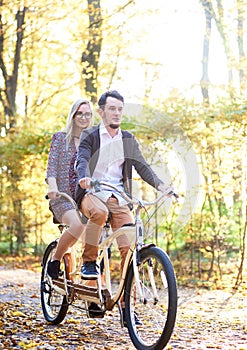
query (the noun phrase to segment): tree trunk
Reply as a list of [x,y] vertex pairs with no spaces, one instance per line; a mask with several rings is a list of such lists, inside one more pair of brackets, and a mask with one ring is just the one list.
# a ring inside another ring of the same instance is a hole
[[206,25],[205,30],[203,48],[202,69],[202,76],[200,84],[201,84],[201,90],[204,104],[207,106],[209,103],[209,83],[210,85],[208,73],[209,55],[209,47],[211,32],[212,10],[212,6],[210,1],[201,0],[202,5],[204,9],[206,21]]
[[[5,86],[5,88],[0,88],[0,100],[3,106],[5,115],[5,125],[1,125],[5,127],[6,133],[12,131],[16,124],[16,95],[18,79],[18,73],[20,61],[24,30],[25,30],[24,25],[25,15],[27,8],[23,7],[22,9],[17,11],[16,16],[16,41],[14,53],[13,66],[12,72],[9,74],[7,70],[7,65],[4,61],[4,53],[5,49],[4,44],[5,39],[4,36],[4,25],[1,16],[0,19],[0,67]],[[5,6],[1,0],[0,7]]]
[[246,60],[244,49],[244,15],[243,4],[243,0],[237,0],[237,4],[238,18],[237,17],[238,25],[238,33],[237,37],[239,56],[239,79],[240,93],[244,93],[246,86],[245,71],[243,67]]
[[246,208],[246,215],[244,224],[243,233],[241,236],[240,256],[240,264],[238,270],[238,272],[235,284],[235,287],[236,289],[243,280],[243,270],[245,258],[246,243],[247,231],[247,219],[246,221],[247,213],[247,206]]
[[82,71],[82,76],[85,80],[85,88],[87,96],[91,98],[92,103],[95,103],[97,100],[97,84],[98,70],[98,66],[101,50],[102,39],[102,35],[101,24],[102,24],[100,0],[88,0],[89,27],[89,38],[86,50],[83,52],[81,60],[83,68]]
[[231,90],[233,82],[233,73],[232,69],[234,62],[234,55],[231,49],[227,35],[225,29],[226,27],[224,21],[224,8],[221,0],[217,0],[217,7],[219,16],[218,20],[214,14],[214,17],[217,28],[222,39],[223,44],[226,57],[227,61],[228,75],[228,79],[230,91],[230,95],[232,95],[232,91]]

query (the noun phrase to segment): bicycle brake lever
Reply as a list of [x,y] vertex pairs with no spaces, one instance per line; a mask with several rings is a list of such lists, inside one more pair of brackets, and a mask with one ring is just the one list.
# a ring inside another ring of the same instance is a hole
[[93,180],[90,182],[90,186],[93,187],[94,187],[95,191],[96,192],[100,192],[100,184],[98,180]]
[[179,195],[172,191],[171,191],[167,193],[167,196],[174,196],[177,200],[179,197]]
[[94,189],[95,187],[95,192],[100,192],[100,185],[99,184],[95,184]]
[[179,200],[179,195],[176,193],[172,191],[170,191],[167,195],[171,197],[171,196],[175,196],[174,197],[176,200],[177,203]]

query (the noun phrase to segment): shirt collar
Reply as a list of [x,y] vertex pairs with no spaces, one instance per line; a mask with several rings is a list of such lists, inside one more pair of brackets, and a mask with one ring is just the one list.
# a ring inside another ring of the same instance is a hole
[[[105,134],[110,136],[103,122],[101,122],[99,126],[99,131],[100,135],[101,135]],[[118,137],[122,135],[121,133],[121,129],[119,126],[118,131],[118,132],[116,136],[118,136]]]

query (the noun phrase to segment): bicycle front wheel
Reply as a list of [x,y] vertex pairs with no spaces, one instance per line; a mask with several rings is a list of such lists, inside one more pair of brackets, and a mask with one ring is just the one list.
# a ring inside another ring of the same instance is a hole
[[177,290],[176,281],[172,265],[168,256],[164,251],[157,247],[151,246],[140,251],[140,264],[138,267],[140,280],[138,286],[135,280],[133,268],[133,262],[130,268],[127,278],[125,293],[125,317],[130,337],[135,347],[140,350],[159,350],[164,349],[172,334],[176,319],[177,305]]
[[[69,304],[68,304],[66,296],[61,294],[55,290],[54,291],[53,285],[49,282],[51,281],[47,274],[47,265],[50,260],[54,254],[57,243],[57,241],[53,241],[47,248],[44,255],[42,264],[41,283],[41,304],[44,316],[45,319],[53,324],[57,324],[61,323],[66,316]],[[63,270],[65,269],[64,257],[61,263],[60,269]]]

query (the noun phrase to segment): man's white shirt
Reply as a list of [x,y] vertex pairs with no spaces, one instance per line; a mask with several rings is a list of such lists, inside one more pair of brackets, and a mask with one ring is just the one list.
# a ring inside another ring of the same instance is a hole
[[[120,190],[124,191],[123,182],[123,177],[122,173],[124,160],[124,153],[122,135],[120,127],[116,136],[111,137],[108,132],[103,123],[101,123],[99,131],[100,137],[100,143],[99,158],[92,176],[96,179],[110,184],[115,186]],[[105,190],[98,192],[93,193],[105,203],[112,194],[112,190],[106,188]],[[126,205],[127,203],[121,196],[114,192],[114,196],[118,199],[120,205]]]

